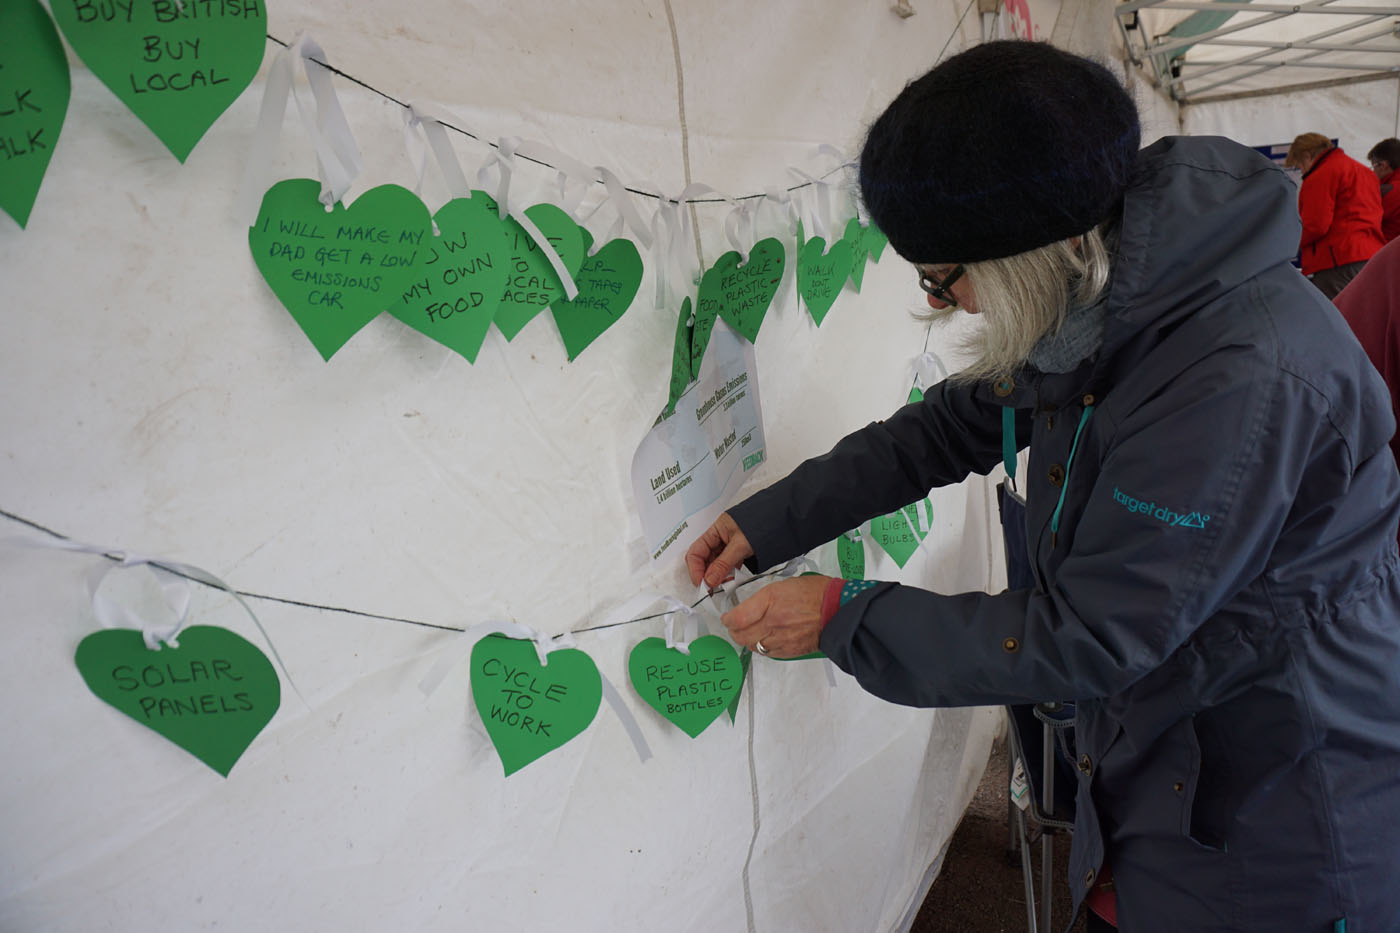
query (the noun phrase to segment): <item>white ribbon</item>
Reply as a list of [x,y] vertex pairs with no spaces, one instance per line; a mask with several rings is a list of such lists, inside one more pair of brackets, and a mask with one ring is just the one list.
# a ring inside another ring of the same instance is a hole
[[[535,160],[556,169],[560,205],[577,223],[577,210],[592,184],[601,179],[596,169],[542,143],[522,139],[515,148],[515,154]],[[571,180],[576,186],[576,193],[570,194],[569,187]]]
[[[428,146],[426,142],[426,133],[421,119],[410,107],[403,112],[404,124],[404,142],[405,152],[413,169],[415,182],[412,192],[421,199],[426,169]],[[434,233],[438,233],[434,222]]]
[[[178,649],[177,636],[187,622],[192,580],[224,591],[239,604],[257,628],[288,684],[309,710],[310,706],[301,694],[266,630],[241,595],[221,579],[196,566],[163,558],[150,557],[68,539],[41,539],[14,536],[3,538],[0,542],[24,547],[54,549],[102,556],[108,559],[87,573],[86,585],[96,621],[104,628],[133,628],[141,631],[148,650],[159,650],[162,642]],[[163,597],[177,619],[173,625],[158,625],[135,614],[129,607],[116,603],[100,593],[102,583],[111,570],[145,566],[159,584]]]
[[911,361],[911,378],[914,386],[922,392],[947,378],[947,369],[941,358],[931,351],[925,351]]
[[809,191],[816,204],[813,220],[816,236],[822,238],[830,246],[831,215],[830,194],[831,182],[817,178],[795,167],[790,167],[789,171],[803,179],[809,187],[800,189],[803,198]]
[[408,106],[409,118],[421,128],[442,174],[450,198],[471,198],[471,189],[446,133],[445,124],[450,121],[455,127],[465,124],[448,112],[420,102],[412,102]]
[[650,249],[653,241],[651,231],[637,210],[630,193],[614,173],[602,166],[596,166],[595,170],[607,190],[607,199],[601,203],[611,203],[619,215],[619,220],[623,221],[635,240],[645,249]]
[[[672,597],[665,597],[666,601],[671,611],[668,615],[665,628],[665,636],[666,646],[688,656],[690,652],[690,645],[699,635],[700,619],[694,608]],[[681,619],[681,632],[678,639],[675,632],[677,618]]]
[[670,307],[672,297],[671,281],[692,281],[696,276],[690,275],[691,257],[696,251],[696,235],[688,208],[690,200],[701,194],[714,194],[735,205],[733,199],[704,183],[691,183],[674,197],[659,196],[657,209],[652,221],[654,267],[656,275],[656,306],[660,311]]
[[756,242],[756,212],[748,202],[740,202],[727,216],[725,222],[725,234],[730,244],[740,255],[740,265],[748,264],[751,246]]
[[[278,146],[288,95],[292,96],[316,154],[322,190],[319,200],[329,209],[342,198],[361,170],[362,159],[336,94],[323,50],[314,40],[303,34],[275,57],[268,73],[258,122],[245,166],[236,207],[239,220],[249,227],[255,223],[262,199],[267,189],[272,159]],[[314,118],[295,87],[295,65],[300,60],[316,104],[316,114]]]
[[794,230],[794,234],[796,224],[799,218],[796,207],[792,199],[791,192],[778,187],[770,187],[765,189],[764,198],[759,204],[758,209],[767,204],[771,204],[782,213],[782,222]]
[[511,205],[509,196],[513,170],[513,157],[521,141],[514,137],[503,137],[498,140],[497,147],[478,171],[478,181],[482,189],[486,187],[490,169],[493,165],[498,169],[499,179],[496,198],[499,216],[504,220],[508,217],[515,219],[531,238],[554,270],[570,301],[578,296],[578,288],[565,263],[553,246],[523,210],[515,210]]

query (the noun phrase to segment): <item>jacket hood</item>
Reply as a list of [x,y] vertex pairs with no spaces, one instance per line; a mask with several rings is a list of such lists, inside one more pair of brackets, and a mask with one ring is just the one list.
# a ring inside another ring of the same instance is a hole
[[1256,151],[1220,137],[1167,137],[1142,150],[1124,202],[1117,254],[1107,304],[1102,359],[1110,359],[1139,337],[1150,347],[1159,335],[1216,298],[1269,268],[1289,262],[1297,252],[1301,234],[1296,187],[1282,170]]

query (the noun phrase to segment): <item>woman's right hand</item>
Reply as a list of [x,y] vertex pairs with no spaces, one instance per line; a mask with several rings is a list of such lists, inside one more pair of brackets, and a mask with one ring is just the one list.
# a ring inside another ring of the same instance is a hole
[[743,561],[755,554],[743,533],[728,513],[722,513],[704,534],[692,544],[686,554],[686,563],[693,583],[698,585],[702,582],[711,589],[716,588],[729,578]]

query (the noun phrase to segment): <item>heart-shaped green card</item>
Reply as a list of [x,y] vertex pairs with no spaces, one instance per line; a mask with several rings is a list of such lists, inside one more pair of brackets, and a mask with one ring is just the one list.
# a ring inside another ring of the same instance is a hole
[[91,0],[64,0],[52,4],[53,15],[67,40],[90,68],[160,139],[182,163],[206,131],[251,82],[261,64],[267,39],[266,6],[254,0]]
[[[518,221],[511,217],[504,221],[511,244],[507,283],[494,321],[507,340],[512,339],[536,316],[553,302],[568,297],[551,263]],[[524,213],[557,252],[571,276],[576,276],[584,258],[583,231],[562,208],[543,202],[527,209]],[[487,200],[495,210],[494,199]]]
[[177,648],[165,644],[158,652],[146,648],[142,632],[130,629],[110,629],[94,632],[81,641],[75,653],[76,665],[86,684],[99,698],[189,752],[226,777],[238,759],[273,716],[280,705],[280,683],[275,670],[261,650],[232,631],[212,626],[191,626],[179,632]]
[[490,198],[480,191],[467,198],[454,198],[442,206],[434,216],[439,233],[419,256],[419,260],[399,302],[388,309],[395,317],[474,363],[500,303],[507,282],[512,241]]
[[593,721],[601,701],[601,677],[591,657],[576,649],[560,649],[549,653],[547,666],[541,665],[533,642],[493,634],[478,641],[472,650],[470,679],[474,701],[508,776],[578,735]]
[[[698,290],[696,322],[707,319],[712,322],[716,314],[752,343],[756,337],[781,281],[786,260],[785,249],[779,240],[770,237],[757,241],[750,251],[749,261],[741,267],[739,253],[732,250],[723,254],[703,276]],[[704,341],[695,340],[695,360],[701,358],[709,338],[707,329]]]
[[689,655],[668,647],[662,638],[644,638],[629,655],[629,675],[638,694],[664,717],[693,738],[702,733],[725,709],[741,689],[743,672],[738,654],[728,642],[717,636],[705,635],[688,644]]
[[862,226],[858,218],[853,217],[847,222],[842,239],[851,245],[853,254],[850,280],[858,293],[863,283],[863,276],[867,262],[878,262],[888,241],[886,236],[873,224]]
[[4,168],[0,173],[0,208],[25,227],[61,130],[70,98],[70,77],[65,51],[47,11],[35,0],[6,0],[0,7],[0,96],[0,154]]
[[411,191],[395,185],[382,185],[363,193],[348,209],[338,202],[329,213],[318,200],[321,185],[313,179],[287,179],[276,184],[265,193],[257,220],[249,230],[249,243],[256,265],[271,288],[326,361],[358,331],[388,306],[397,302],[416,274],[419,261],[431,244],[431,219],[426,207]]
[[714,323],[717,318],[719,304],[716,300],[699,302],[690,332],[690,367],[693,379],[698,378],[701,366],[713,329]]
[[585,256],[578,269],[575,279],[579,294],[573,301],[561,297],[550,303],[551,313],[565,345],[569,360],[573,360],[599,336],[621,318],[631,305],[640,286],[643,273],[642,259],[636,245],[630,240],[622,238],[611,240],[590,257],[586,252],[592,247],[593,239],[586,229],[580,228]]
[[825,239],[818,237],[803,241],[803,232],[799,223],[798,240],[800,244],[797,271],[797,286],[804,303],[818,327],[834,303],[851,272],[853,261],[852,247],[847,241],[839,240],[827,251]]
[[694,379],[694,371],[692,367],[693,325],[691,309],[692,305],[690,298],[686,297],[683,301],[678,319],[673,346],[673,357],[667,405],[662,414],[662,418],[670,417],[673,412],[676,404],[688,386]]
[[878,546],[888,554],[900,568],[904,567],[931,530],[933,517],[931,500],[925,499],[917,503],[910,504],[895,512],[871,520],[870,536]]
[[859,535],[855,532],[841,534],[836,540],[837,546],[838,564],[843,578],[850,580],[863,580],[865,576],[865,570],[864,547]]

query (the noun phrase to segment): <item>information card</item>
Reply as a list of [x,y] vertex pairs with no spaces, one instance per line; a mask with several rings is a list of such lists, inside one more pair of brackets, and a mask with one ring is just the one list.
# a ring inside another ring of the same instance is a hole
[[634,455],[631,474],[643,531],[653,561],[680,552],[730,504],[747,474],[765,460],[765,445],[753,346],[721,320],[716,321],[697,379],[688,386],[676,404],[674,414],[654,425]]

